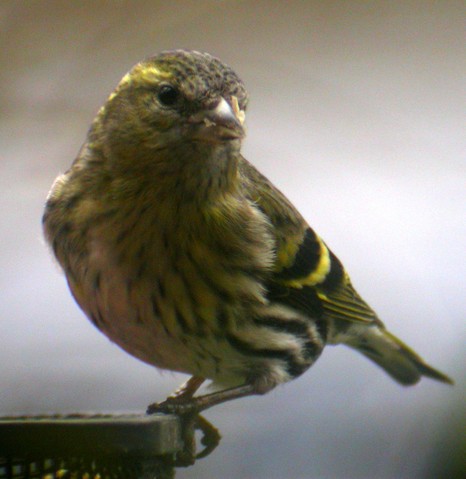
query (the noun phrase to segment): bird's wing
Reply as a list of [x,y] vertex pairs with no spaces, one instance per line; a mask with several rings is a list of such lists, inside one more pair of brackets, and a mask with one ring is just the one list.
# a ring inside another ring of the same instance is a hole
[[322,317],[343,321],[381,324],[375,313],[357,293],[351,284],[349,277],[340,261],[331,251],[322,240],[308,225],[297,210],[280,191],[245,159],[240,164],[240,173],[250,198],[271,221],[276,241],[276,259],[274,271],[267,285],[270,299],[291,306],[308,314],[312,317]]

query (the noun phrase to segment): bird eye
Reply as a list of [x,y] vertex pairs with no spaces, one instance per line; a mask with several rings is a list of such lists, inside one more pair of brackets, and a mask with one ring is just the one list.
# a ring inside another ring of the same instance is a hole
[[174,105],[177,101],[180,95],[179,91],[174,87],[170,85],[163,85],[158,92],[158,99],[162,105],[166,106],[170,106]]

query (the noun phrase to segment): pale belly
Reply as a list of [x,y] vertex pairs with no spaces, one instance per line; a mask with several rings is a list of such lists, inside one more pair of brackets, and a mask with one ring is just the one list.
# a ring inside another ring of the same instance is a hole
[[[268,305],[260,281],[242,272],[228,256],[216,257],[209,253],[207,243],[190,244],[190,254],[183,254],[182,248],[175,249],[176,254],[172,255],[165,248],[161,236],[156,235],[147,242],[151,247],[143,259],[137,255],[138,249],[131,248],[134,237],[127,240],[127,249],[131,254],[122,258],[121,253],[126,251],[113,240],[104,241],[109,232],[97,229],[89,233],[85,263],[79,258],[71,258],[69,265],[75,265],[68,276],[69,286],[77,302],[89,318],[110,340],[135,357],[156,367],[185,373],[210,379],[224,386],[244,384],[252,375],[264,377],[269,384],[277,384],[288,380],[310,365],[310,358],[304,357],[307,338],[297,337],[285,328],[283,332],[257,324],[249,317],[283,316],[284,319],[303,323],[304,319],[298,312],[276,310],[278,306]],[[256,255],[253,248],[249,256],[255,267],[267,269],[270,260],[268,250],[264,252],[259,248]],[[140,274],[141,261],[149,263],[144,272]],[[310,330],[310,338],[316,333]]]

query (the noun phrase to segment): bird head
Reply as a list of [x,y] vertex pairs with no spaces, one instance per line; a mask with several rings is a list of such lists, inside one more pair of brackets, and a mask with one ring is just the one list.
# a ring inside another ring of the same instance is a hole
[[194,51],[175,50],[167,51],[138,63],[126,74],[99,113],[97,122],[100,130],[105,136],[105,144],[122,151],[135,149],[149,151],[168,149],[181,145],[194,144],[209,148],[224,147],[239,149],[240,143],[245,134],[243,126],[248,99],[248,95],[242,82],[232,69],[211,55]]

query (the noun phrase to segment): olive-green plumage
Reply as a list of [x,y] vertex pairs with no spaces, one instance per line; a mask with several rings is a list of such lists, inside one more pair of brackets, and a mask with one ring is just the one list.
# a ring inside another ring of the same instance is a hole
[[[318,358],[325,344],[344,343],[364,353],[402,384],[415,384],[423,375],[448,383],[450,379],[430,366],[387,330],[371,308],[357,295],[341,263],[282,193],[241,156],[240,151],[248,95],[241,80],[229,67],[207,54],[177,49],[140,62],[124,77],[94,120],[86,141],[72,167],[55,181],[48,198],[43,219],[46,237],[65,272],[72,293],[83,311],[102,332],[131,354],[154,366],[193,374],[193,379],[158,409],[204,408],[232,398],[262,393],[303,373]],[[192,397],[204,379],[210,379],[228,389],[209,395]]]

